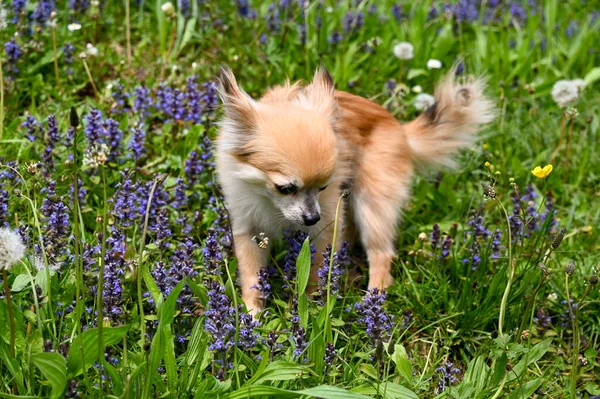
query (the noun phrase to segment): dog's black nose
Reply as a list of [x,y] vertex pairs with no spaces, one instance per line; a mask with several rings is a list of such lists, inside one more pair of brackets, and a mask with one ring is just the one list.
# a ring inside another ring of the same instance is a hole
[[320,219],[320,214],[318,213],[309,213],[307,214],[303,214],[303,220],[305,225],[310,226],[315,225]]

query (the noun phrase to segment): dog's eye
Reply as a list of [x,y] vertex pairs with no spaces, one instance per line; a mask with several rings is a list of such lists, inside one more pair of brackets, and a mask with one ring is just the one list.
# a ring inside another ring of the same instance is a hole
[[319,191],[323,191],[329,186],[325,186],[320,188],[319,187]]
[[297,192],[297,187],[293,184],[289,184],[287,185],[276,185],[276,188],[280,193],[285,195],[294,194]]

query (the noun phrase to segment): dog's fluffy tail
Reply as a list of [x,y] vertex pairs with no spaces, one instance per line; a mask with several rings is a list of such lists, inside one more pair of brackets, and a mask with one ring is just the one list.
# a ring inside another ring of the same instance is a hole
[[417,118],[405,126],[408,140],[415,165],[422,167],[452,167],[456,165],[451,156],[459,149],[471,145],[475,139],[477,131],[481,125],[490,122],[494,116],[494,107],[492,102],[484,96],[483,92],[485,84],[482,79],[469,79],[462,83],[456,82],[454,70],[451,70],[447,77],[440,83],[435,92],[435,104],[430,107]]

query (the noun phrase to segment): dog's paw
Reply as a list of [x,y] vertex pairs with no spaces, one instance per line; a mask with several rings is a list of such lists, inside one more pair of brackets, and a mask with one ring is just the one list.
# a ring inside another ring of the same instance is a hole
[[375,273],[370,275],[368,287],[369,289],[376,288],[380,290],[384,290],[394,284],[394,279],[390,273]]

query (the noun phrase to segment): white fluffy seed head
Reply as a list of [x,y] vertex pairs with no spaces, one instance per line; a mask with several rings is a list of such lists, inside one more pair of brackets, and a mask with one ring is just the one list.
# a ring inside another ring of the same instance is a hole
[[407,42],[401,42],[394,46],[394,47],[393,51],[395,56],[399,59],[404,60],[408,60],[413,59],[414,55],[414,48],[412,44]]
[[18,234],[9,228],[5,227],[0,228],[0,270],[9,269],[25,255],[26,248]]
[[442,63],[440,60],[434,59],[429,59],[427,63],[427,68],[430,69],[441,69],[442,67]]
[[574,80],[560,80],[555,83],[552,89],[551,94],[554,101],[561,107],[565,107],[569,104],[575,101],[579,98],[580,91],[585,87],[586,83],[583,79],[576,79]]

